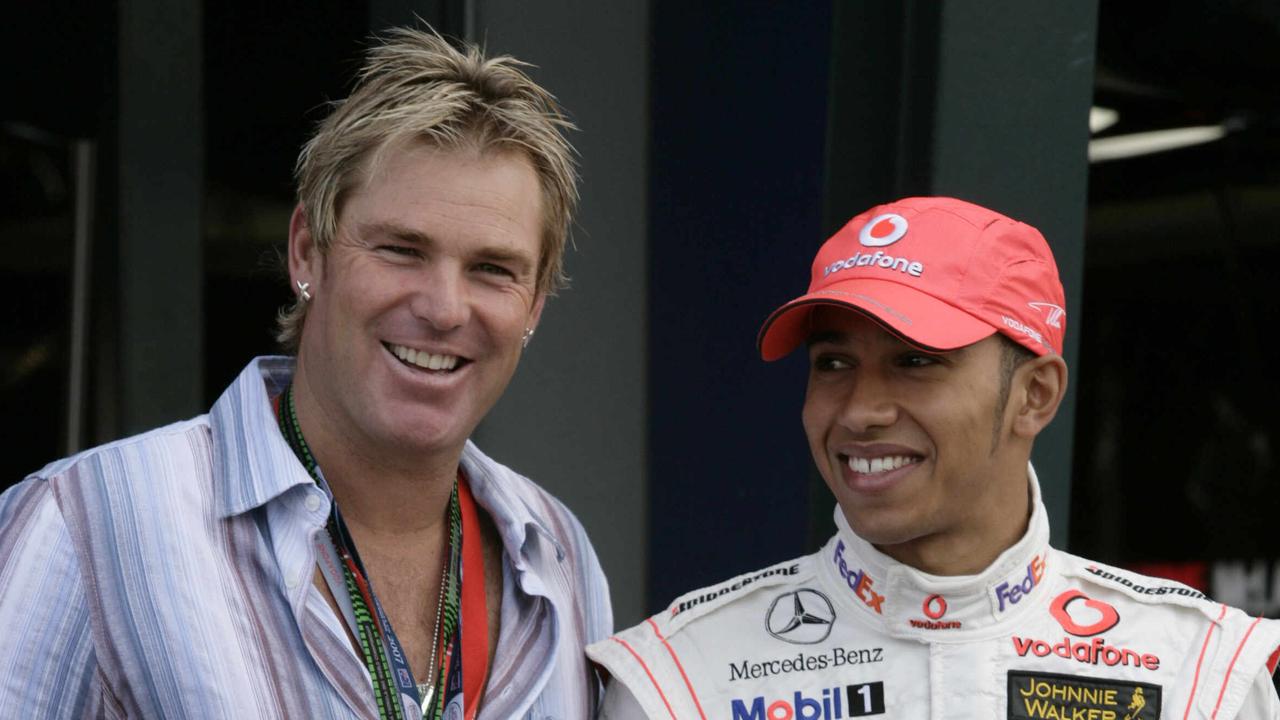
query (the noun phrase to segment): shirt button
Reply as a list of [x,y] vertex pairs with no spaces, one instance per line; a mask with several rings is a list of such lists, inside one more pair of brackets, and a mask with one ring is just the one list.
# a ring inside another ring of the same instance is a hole
[[321,501],[317,494],[307,494],[304,505],[309,512],[315,512],[321,506]]
[[286,585],[288,589],[296,589],[300,583],[300,573],[296,571],[291,571],[286,578]]

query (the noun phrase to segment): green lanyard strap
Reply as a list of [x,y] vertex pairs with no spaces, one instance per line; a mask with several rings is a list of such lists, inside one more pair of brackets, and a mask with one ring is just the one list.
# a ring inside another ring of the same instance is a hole
[[[388,619],[379,604],[334,501],[327,526],[328,534],[342,565],[345,584],[354,616],[361,655],[372,681],[381,720],[405,720],[400,696],[401,690],[418,699],[406,658],[402,669],[408,674],[407,685],[398,683],[387,652],[387,641],[398,644]],[[438,720],[445,706],[445,694],[439,691],[446,677],[446,669],[462,659],[452,655],[459,626],[461,593],[462,527],[458,485],[456,479],[448,505],[449,539],[448,566],[444,574],[439,612],[444,651],[432,682],[432,690],[421,700],[424,720]],[[290,384],[282,393],[277,414],[281,432],[303,466],[318,485],[324,484],[316,459],[302,434]]]

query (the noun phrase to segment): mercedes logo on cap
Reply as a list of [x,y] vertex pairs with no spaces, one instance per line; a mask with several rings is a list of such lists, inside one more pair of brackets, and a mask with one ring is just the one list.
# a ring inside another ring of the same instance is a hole
[[793,644],[812,644],[824,641],[829,635],[836,616],[831,602],[826,596],[815,590],[805,588],[781,595],[772,602],[766,617],[766,628],[773,637]]

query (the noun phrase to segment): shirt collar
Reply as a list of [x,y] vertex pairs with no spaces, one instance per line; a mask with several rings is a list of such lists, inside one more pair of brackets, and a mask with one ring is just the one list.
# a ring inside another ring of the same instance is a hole
[[471,491],[478,504],[488,511],[517,571],[530,570],[529,561],[541,553],[539,538],[546,540],[557,562],[565,560],[565,549],[555,535],[528,505],[523,493],[513,492],[514,487],[529,482],[510,469],[486,456],[473,442],[467,440],[461,459],[461,465],[467,477]]
[[[218,511],[221,518],[243,513],[263,505],[297,485],[312,485],[313,481],[281,434],[271,401],[291,381],[295,366],[294,357],[266,356],[253,359],[215,403],[209,415],[214,445],[214,473],[221,485]],[[536,537],[547,540],[557,562],[565,558],[565,550],[554,534],[528,505],[521,494],[510,490],[524,479],[487,456],[468,440],[460,460],[473,495],[479,504],[488,511],[517,570],[529,569],[525,561],[540,551]]]
[[1049,527],[1034,469],[1028,464],[1032,511],[1026,534],[979,574],[964,576],[934,576],[893,560],[853,533],[839,507],[834,511],[838,531],[822,551],[820,573],[837,588],[836,595],[863,617],[894,636],[925,638],[931,641],[969,640],[1007,625],[1034,604],[1044,583],[1048,554]]
[[220,484],[217,501],[219,517],[227,517],[243,513],[263,505],[295,486],[314,483],[281,434],[271,402],[291,380],[294,369],[293,357],[267,356],[252,360],[216,402],[210,412],[210,424],[214,449],[213,458],[215,482]]

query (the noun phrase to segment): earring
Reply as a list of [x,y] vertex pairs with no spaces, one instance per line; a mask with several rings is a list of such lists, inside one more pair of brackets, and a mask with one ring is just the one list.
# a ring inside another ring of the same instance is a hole
[[312,295],[309,291],[310,283],[299,280],[295,281],[300,297],[303,303],[309,302],[312,298]]
[[535,333],[534,329],[526,327],[523,334],[522,339],[522,348],[527,348],[531,339]]

